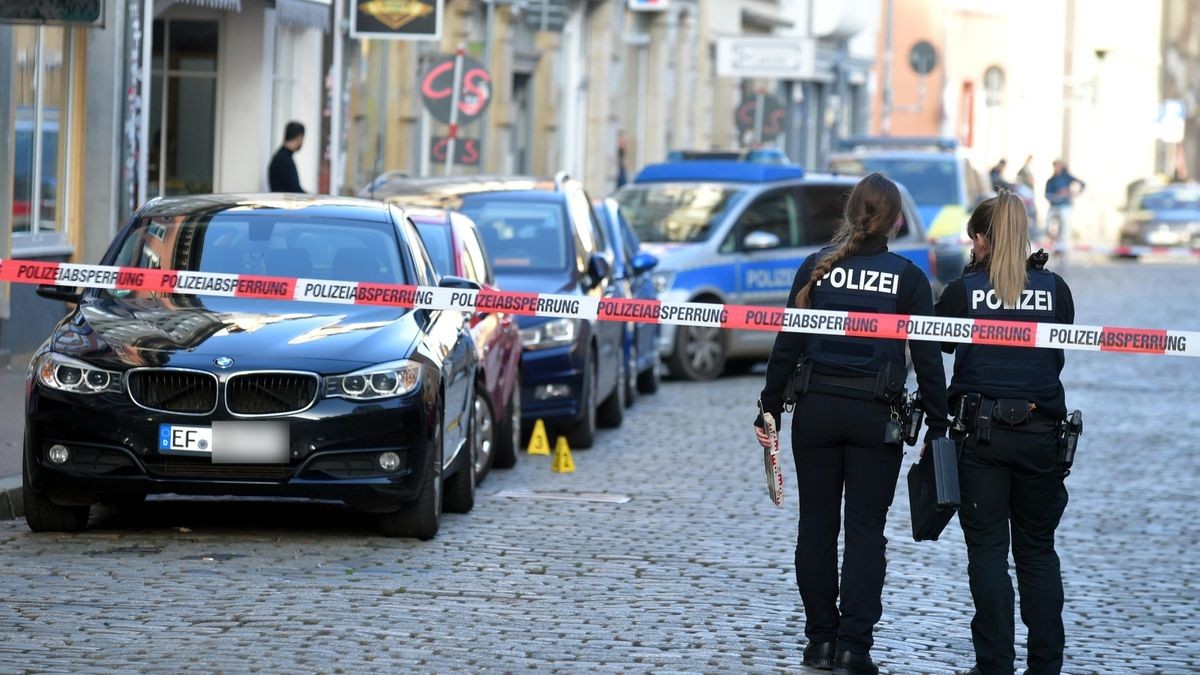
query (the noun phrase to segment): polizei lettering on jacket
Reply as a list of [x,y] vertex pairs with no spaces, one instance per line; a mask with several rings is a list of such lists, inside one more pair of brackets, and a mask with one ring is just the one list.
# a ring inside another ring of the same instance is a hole
[[971,305],[973,310],[978,310],[981,304],[985,304],[989,309],[997,310],[1002,308],[1012,310],[1043,311],[1053,311],[1053,295],[1050,291],[1025,289],[1015,304],[1003,304],[993,289],[986,290],[977,289],[972,291],[971,298]]
[[832,287],[845,289],[876,292],[894,295],[898,293],[899,283],[899,275],[894,273],[850,268],[835,267],[818,282],[818,286],[827,281]]

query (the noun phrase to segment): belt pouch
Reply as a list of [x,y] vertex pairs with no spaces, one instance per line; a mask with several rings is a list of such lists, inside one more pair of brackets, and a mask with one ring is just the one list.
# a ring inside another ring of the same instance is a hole
[[1023,399],[999,399],[995,401],[994,415],[994,419],[1010,426],[1016,426],[1024,424],[1029,420],[1031,412],[1028,401]]

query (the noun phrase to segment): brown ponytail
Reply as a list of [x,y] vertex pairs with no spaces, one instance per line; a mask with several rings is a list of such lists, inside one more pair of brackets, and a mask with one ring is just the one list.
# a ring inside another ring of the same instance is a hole
[[891,229],[901,214],[901,195],[896,185],[881,173],[873,173],[860,180],[851,191],[845,208],[842,222],[833,240],[836,247],[817,263],[810,278],[798,292],[794,301],[798,308],[810,307],[810,297],[813,286],[827,275],[833,268],[846,259],[855,255],[869,244],[885,242]]
[[974,211],[968,223],[968,233],[972,236],[982,233],[988,241],[990,250],[985,261],[991,285],[1002,304],[1006,306],[1015,306],[1028,283],[1027,262],[1030,251],[1027,214],[1024,203],[1015,193],[1002,189],[999,194],[982,202]]

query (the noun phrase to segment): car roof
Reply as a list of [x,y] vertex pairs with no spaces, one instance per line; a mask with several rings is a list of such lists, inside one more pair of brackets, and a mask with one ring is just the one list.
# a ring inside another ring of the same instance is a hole
[[819,172],[806,172],[802,178],[798,178],[752,183],[716,179],[674,180],[653,181],[644,183],[637,182],[626,185],[623,189],[645,188],[666,185],[675,187],[693,185],[714,185],[733,190],[752,189],[758,187],[765,189],[794,185],[811,185],[828,184],[843,185],[850,188],[857,183],[860,177],[851,176],[847,174],[842,174]]
[[206,215],[210,216],[226,212],[261,215],[276,214],[294,214],[302,218],[310,217],[378,222],[391,222],[386,206],[377,201],[337,196],[276,193],[258,194],[228,194],[189,195],[157,198],[147,203],[137,214],[142,217],[166,217]]
[[673,182],[740,183],[747,184],[775,182],[802,178],[806,175],[803,167],[796,165],[780,165],[724,160],[706,160],[704,161],[690,161],[668,162],[648,165],[640,171],[634,180],[635,184]]
[[903,150],[877,149],[873,148],[832,153],[829,160],[840,159],[885,158],[889,159],[934,160],[952,162],[957,161],[962,156],[956,153],[942,152],[931,150],[917,150],[913,149]]
[[570,178],[551,179],[528,176],[516,176],[485,175],[475,176],[414,178],[392,181],[376,186],[372,193],[365,187],[359,196],[371,196],[375,199],[404,205],[454,209],[460,206],[464,197],[477,194],[492,193],[511,193],[526,198],[543,198],[549,201],[559,199],[561,194],[558,190]]

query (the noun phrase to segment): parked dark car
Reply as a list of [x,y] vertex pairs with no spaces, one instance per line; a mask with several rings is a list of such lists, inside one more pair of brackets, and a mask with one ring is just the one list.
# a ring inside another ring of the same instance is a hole
[[[340,500],[354,507],[379,513],[383,533],[428,539],[437,533],[441,511],[468,512],[474,503],[473,401],[477,370],[475,347],[462,312],[235,297],[41,287],[39,294],[77,303],[31,360],[24,445],[24,503],[28,525],[35,531],[83,529],[93,503],[137,500],[151,493],[296,497]],[[439,282],[414,226],[400,209],[365,200],[275,195],[212,195],[152,200],[120,230],[101,263],[125,267],[303,278],[309,293],[337,296],[327,279],[381,284],[433,285]],[[445,276],[441,286],[477,289],[472,282]]]
[[1134,196],[1127,208],[1124,226],[1120,236],[1122,246],[1181,247],[1200,248],[1200,185],[1182,183],[1147,188]]
[[[657,265],[659,260],[650,253],[641,252],[641,243],[620,210],[620,205],[615,199],[607,198],[595,203],[594,208],[604,227],[614,254],[614,273],[621,297],[644,300],[658,300],[658,293],[649,275]],[[629,322],[624,325],[623,350],[627,373],[635,374],[626,378],[626,404],[631,406],[638,393],[652,393],[657,391],[659,382],[658,324]]]
[[[582,184],[561,174],[554,179],[482,176],[399,180],[374,185],[374,198],[402,205],[444,208],[461,212],[476,223],[500,287],[507,291],[548,293],[599,298],[616,296],[619,291],[612,274],[613,254]],[[521,316],[517,319],[522,341],[522,418],[531,425],[537,418],[566,430],[571,446],[587,448],[593,444],[597,425],[618,426],[622,423],[625,400],[622,324],[615,322],[544,316]]]
[[[475,342],[480,370],[480,384],[475,391],[474,414],[474,430],[476,437],[476,483],[482,481],[491,467],[509,468],[515,465],[520,447],[521,421],[521,397],[519,371],[521,359],[521,342],[514,315],[499,311],[479,311],[470,318],[470,329]],[[460,277],[476,282],[483,288],[497,290],[496,282],[476,225],[464,215],[445,210],[411,209],[408,213],[418,230],[434,267],[440,274]]]

